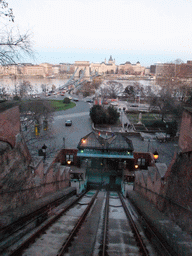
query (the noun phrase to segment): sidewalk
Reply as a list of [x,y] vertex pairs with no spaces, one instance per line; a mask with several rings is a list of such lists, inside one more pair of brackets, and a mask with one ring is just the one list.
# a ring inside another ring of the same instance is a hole
[[134,132],[133,126],[129,119],[128,118],[124,111],[121,110],[120,114],[120,118],[122,125],[121,132]]

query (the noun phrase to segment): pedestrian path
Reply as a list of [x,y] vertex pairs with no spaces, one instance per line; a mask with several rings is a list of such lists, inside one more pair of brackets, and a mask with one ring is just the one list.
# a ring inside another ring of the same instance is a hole
[[120,114],[120,118],[122,126],[121,131],[124,132],[134,132],[133,126],[129,119],[128,118],[124,111],[121,111]]

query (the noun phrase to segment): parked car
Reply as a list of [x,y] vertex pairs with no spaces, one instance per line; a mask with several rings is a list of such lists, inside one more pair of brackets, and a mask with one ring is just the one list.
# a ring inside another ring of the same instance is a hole
[[130,107],[139,107],[139,106],[135,104],[131,104],[133,105],[130,105]]
[[72,125],[72,121],[70,120],[66,120],[65,122],[65,126],[71,126]]
[[93,103],[93,100],[91,99],[87,99],[86,102],[91,103]]
[[74,101],[78,102],[80,100],[76,98],[73,98],[73,102]]

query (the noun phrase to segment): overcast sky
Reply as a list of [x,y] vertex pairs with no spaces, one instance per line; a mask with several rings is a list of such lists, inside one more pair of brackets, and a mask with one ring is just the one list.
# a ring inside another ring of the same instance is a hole
[[77,60],[84,60],[92,62],[102,62],[106,58],[108,60],[111,54],[115,59],[117,65],[129,61],[133,64],[140,60],[141,65],[147,66],[159,62],[170,62],[179,58],[185,62],[192,59],[192,0],[16,0],[7,0],[15,15],[15,25],[17,25],[22,33],[29,29],[33,34],[34,48],[37,53],[36,59],[31,61],[34,63],[48,62],[54,64],[65,62],[73,63]]

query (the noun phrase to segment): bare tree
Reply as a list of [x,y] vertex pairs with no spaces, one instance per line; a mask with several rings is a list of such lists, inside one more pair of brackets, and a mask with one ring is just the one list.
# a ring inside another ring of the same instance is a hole
[[25,114],[24,115],[30,112],[33,119],[35,123],[41,123],[41,119],[49,119],[49,117],[51,117],[54,110],[52,106],[51,105],[50,101],[46,100],[39,99],[35,100],[21,101],[20,106],[21,114]]
[[4,98],[6,96],[6,92],[5,87],[1,87],[3,88],[0,88],[0,96],[2,96]]
[[[13,27],[14,18],[13,11],[12,9],[8,7],[8,5],[7,1],[4,1],[0,0],[0,18],[4,20],[4,22],[1,22],[0,33],[0,64],[2,65],[6,65],[12,63],[16,63],[16,61],[21,59],[22,58],[27,54],[28,55],[33,56],[32,43],[31,38],[31,34],[28,32],[21,34],[19,30]],[[8,17],[8,24],[6,24],[7,20],[7,19]]]
[[0,17],[2,16],[9,17],[9,21],[10,19],[13,23],[14,22],[14,18],[12,8],[8,8],[8,3],[6,1],[0,0],[0,11],[1,9],[0,13]]
[[32,87],[29,81],[25,81],[25,80],[19,84],[19,95],[21,98],[26,97],[27,97],[29,93],[32,89]]
[[47,91],[47,85],[45,84],[41,84],[42,93],[43,91],[44,93],[45,95]]
[[114,81],[108,81],[105,86],[104,85],[101,89],[100,87],[102,97],[107,98],[105,97],[113,98],[117,98],[119,94],[123,92],[123,85],[121,83]]
[[164,87],[159,94],[160,95],[156,95],[152,94],[150,97],[150,102],[149,100],[150,105],[150,109],[151,111],[155,110],[159,110],[159,113],[161,114],[161,118],[163,122],[167,114],[172,114],[176,116],[174,117],[179,117],[181,113],[181,104],[175,100],[175,99],[170,93],[168,89],[167,91]]
[[53,83],[52,87],[52,91],[55,91],[56,87]]

